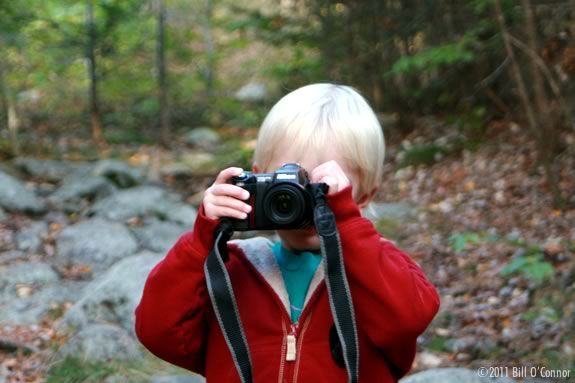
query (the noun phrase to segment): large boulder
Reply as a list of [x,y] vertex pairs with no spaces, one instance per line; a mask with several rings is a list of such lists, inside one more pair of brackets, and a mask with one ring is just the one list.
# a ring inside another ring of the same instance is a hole
[[185,135],[184,139],[186,143],[195,147],[201,148],[209,151],[214,149],[220,142],[220,138],[218,133],[212,129],[207,127],[198,127],[193,129]]
[[119,327],[108,324],[92,324],[82,329],[71,337],[71,339],[61,348],[60,353],[65,356],[73,356],[90,362],[101,361],[113,361],[120,360],[131,361],[141,359],[143,356],[135,339],[125,330]]
[[25,173],[31,176],[48,181],[59,181],[72,172],[87,165],[84,163],[68,162],[51,160],[28,158],[19,158],[14,161],[14,165]]
[[6,291],[4,296],[0,298],[0,323],[17,325],[28,324],[38,324],[48,316],[57,317],[61,315],[63,304],[68,304],[79,299],[83,289],[87,283],[79,281],[67,281],[36,288],[28,285],[20,285],[16,289]]
[[[50,195],[48,199],[55,207],[60,208],[68,207],[67,210],[77,210],[74,206],[78,206],[81,199],[94,200],[106,197],[112,194],[117,190],[114,184],[105,177],[88,174],[82,174],[74,173],[63,180],[60,188]],[[73,209],[68,208],[73,207]]]
[[62,283],[59,276],[50,265],[42,262],[32,262],[28,263],[17,263],[0,269],[0,323],[7,324],[30,324],[39,323],[44,317],[63,303],[77,300],[85,283],[69,281]]
[[93,218],[67,227],[62,230],[57,239],[57,256],[56,261],[61,265],[65,265],[77,264],[90,266],[95,273],[105,270],[118,261],[136,252],[138,246],[136,240],[129,230],[122,224],[116,222],[112,222],[99,218]]
[[15,211],[35,213],[42,213],[46,211],[46,206],[43,200],[39,199],[34,192],[28,188],[19,180],[1,171],[0,172],[0,193],[0,206],[1,206],[10,211]]
[[196,210],[192,207],[182,202],[180,196],[162,187],[148,185],[144,185],[121,191],[97,202],[88,213],[89,214],[104,217],[110,220],[117,221],[125,221],[133,217],[151,216],[185,225],[191,227],[196,218]]
[[170,222],[166,222],[154,220],[141,227],[132,229],[142,247],[157,253],[166,253],[175,244],[178,239],[187,229],[186,227]]
[[34,253],[38,252],[41,248],[42,244],[42,236],[48,234],[48,223],[40,221],[39,222],[35,222],[24,228],[17,233],[15,238],[16,246],[17,250],[25,251],[30,253]]
[[240,88],[235,94],[235,98],[240,101],[249,102],[259,102],[264,101],[268,96],[266,85],[260,82],[255,81],[251,81]]
[[134,330],[134,311],[141,298],[144,285],[148,275],[152,269],[164,256],[148,252],[144,252],[129,257],[117,263],[104,274],[86,287],[84,296],[64,315],[64,324],[71,327],[82,328],[91,323],[105,322],[117,324],[133,334]]
[[32,263],[19,263],[2,268],[0,268],[0,293],[10,292],[20,285],[26,285],[32,287],[40,287],[58,282],[60,279],[58,275],[49,264],[41,262],[34,262]]
[[134,167],[122,161],[109,159],[110,160],[100,160],[95,163],[92,170],[92,175],[105,177],[121,188],[128,188],[142,183],[145,179],[147,170],[142,167]]

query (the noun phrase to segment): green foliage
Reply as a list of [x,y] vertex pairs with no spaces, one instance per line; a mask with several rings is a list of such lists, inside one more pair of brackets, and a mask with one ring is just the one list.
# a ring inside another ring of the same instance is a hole
[[540,285],[554,275],[554,268],[552,264],[544,260],[544,254],[542,249],[537,246],[529,246],[518,256],[511,260],[501,271],[501,276],[508,276],[517,274],[521,274],[533,282],[537,285]]
[[109,363],[105,362],[87,362],[78,358],[68,357],[50,369],[47,378],[47,383],[98,383],[103,381],[108,376],[115,372]]
[[473,62],[475,58],[475,54],[473,50],[469,49],[468,45],[464,39],[463,41],[446,44],[425,49],[413,55],[407,56],[402,56],[392,67],[390,73],[394,75],[403,74],[412,74],[419,73],[423,71],[432,71],[443,66],[447,66],[456,64]]
[[234,127],[256,127],[260,125],[264,118],[268,110],[269,106],[267,103],[261,104],[248,104],[229,97],[222,97],[215,100],[214,107],[215,115],[211,116],[211,121],[218,125],[221,124]]
[[444,156],[448,154],[448,152],[445,148],[435,144],[417,144],[409,147],[402,152],[402,157],[399,164],[399,167],[403,167],[413,165],[430,165],[434,163],[439,156]]
[[323,77],[325,72],[322,59],[318,52],[313,52],[299,45],[294,47],[289,59],[270,65],[267,72],[280,83],[283,88],[290,89],[295,89],[299,87],[313,82],[317,79]]
[[467,248],[469,244],[473,245],[477,245],[486,242],[496,242],[499,238],[497,235],[480,233],[478,232],[464,232],[462,233],[454,233],[447,239],[450,245],[455,253],[461,253]]
[[439,352],[448,352],[449,350],[448,344],[449,338],[447,337],[442,336],[438,336],[436,335],[431,338],[427,346],[427,347],[430,351]]

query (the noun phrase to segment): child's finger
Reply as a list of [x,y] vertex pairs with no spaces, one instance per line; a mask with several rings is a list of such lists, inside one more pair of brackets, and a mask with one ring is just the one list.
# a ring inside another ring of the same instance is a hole
[[232,177],[240,175],[243,171],[243,169],[238,167],[230,167],[221,171],[216,178],[214,185],[217,184],[224,184]]
[[238,186],[224,183],[225,184],[215,184],[210,188],[211,193],[216,196],[227,196],[234,197],[240,200],[247,200],[249,197],[249,192],[246,190]]
[[226,207],[234,209],[242,212],[249,213],[252,208],[250,205],[235,198],[227,196],[214,196],[210,202],[214,205],[220,207]]
[[346,175],[343,171],[329,167],[322,168],[316,168],[312,173],[312,182],[321,182],[320,180],[325,177],[331,177],[337,180],[337,182],[342,184],[346,183],[348,179]]
[[239,210],[225,206],[219,206],[208,203],[208,207],[207,207],[210,211],[212,216],[217,217],[228,217],[232,218],[243,219],[247,218],[247,214]]

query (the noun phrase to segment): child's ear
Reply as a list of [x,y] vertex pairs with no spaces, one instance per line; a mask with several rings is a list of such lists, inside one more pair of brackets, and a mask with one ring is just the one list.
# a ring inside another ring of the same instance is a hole
[[362,195],[356,200],[356,204],[357,204],[359,208],[363,208],[367,206],[373,199],[378,190],[378,187],[374,187],[371,191]]

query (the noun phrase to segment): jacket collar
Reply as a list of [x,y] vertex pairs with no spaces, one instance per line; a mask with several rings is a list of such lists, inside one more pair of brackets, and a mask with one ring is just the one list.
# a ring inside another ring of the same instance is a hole
[[[289,316],[290,310],[289,298],[285,284],[278,264],[272,250],[273,242],[266,238],[262,237],[257,237],[253,238],[240,240],[235,240],[229,241],[241,249],[248,260],[272,288],[282,303]],[[323,258],[318,266],[309,286],[304,303],[304,308],[315,291],[324,279],[324,262]]]

